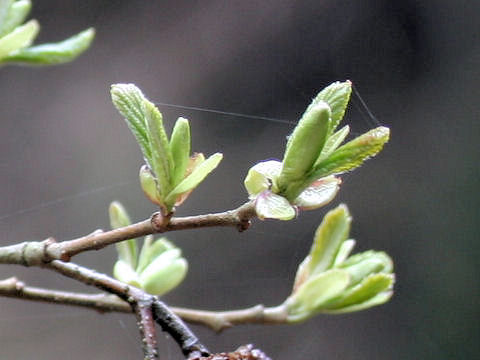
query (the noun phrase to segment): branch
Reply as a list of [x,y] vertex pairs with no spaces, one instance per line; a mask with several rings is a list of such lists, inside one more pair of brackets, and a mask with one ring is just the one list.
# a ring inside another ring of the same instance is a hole
[[[115,295],[99,294],[87,294],[44,289],[27,286],[22,282],[13,277],[0,282],[0,295],[10,297],[21,298],[21,299],[84,307],[103,312],[120,312],[131,313],[132,309],[129,304]],[[234,325],[247,324],[281,324],[286,322],[286,310],[283,306],[271,307],[265,307],[262,305],[257,305],[250,308],[218,312],[175,307],[170,308],[174,313],[187,322],[200,324],[208,327],[215,331],[219,332]]]
[[154,322],[155,321],[167,332],[173,337],[187,357],[196,356],[208,356],[209,352],[179,318],[162,302],[155,297],[135,287],[129,286],[108,276],[80,266],[75,264],[55,260],[43,266],[66,276],[116,295],[121,299],[129,303],[135,312],[140,323],[140,329],[145,359],[157,359],[158,355]]
[[222,226],[235,227],[240,231],[244,231],[249,227],[251,219],[256,216],[254,202],[249,202],[236,209],[219,213],[185,217],[165,217],[158,213],[154,213],[151,218],[128,226],[104,232],[99,230],[89,235],[68,241],[58,242],[51,238],[41,242],[26,242],[0,248],[0,264],[17,264],[29,266],[40,265],[55,260],[70,261],[71,257],[85,251],[101,249],[109,245],[126,240],[156,233],[204,227]]

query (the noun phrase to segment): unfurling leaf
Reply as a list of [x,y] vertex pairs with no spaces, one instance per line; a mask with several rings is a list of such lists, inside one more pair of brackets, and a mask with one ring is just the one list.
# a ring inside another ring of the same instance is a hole
[[19,26],[9,33],[1,38],[0,39],[0,62],[5,62],[7,57],[13,52],[28,46],[31,44],[38,34],[40,26],[36,20],[30,20],[30,21],[21,26]]
[[289,203],[287,199],[268,190],[263,192],[256,197],[255,204],[255,208],[257,216],[260,220],[268,219],[289,220],[293,219],[296,215],[296,211],[294,207]]
[[[116,248],[120,259],[134,269],[136,267],[137,259],[137,246],[136,239],[131,239],[116,243]],[[116,201],[115,201],[110,204],[109,210],[109,214],[111,227],[113,229],[121,228],[130,225],[131,223],[129,216],[122,204]]]

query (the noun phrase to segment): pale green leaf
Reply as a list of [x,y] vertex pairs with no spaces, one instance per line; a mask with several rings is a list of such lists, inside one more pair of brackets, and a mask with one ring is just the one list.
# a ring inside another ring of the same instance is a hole
[[146,236],[139,256],[138,265],[136,271],[139,273],[143,272],[146,267],[157,257],[164,252],[171,249],[175,249],[177,247],[165,238],[160,238],[153,242],[154,236],[150,235]]
[[255,208],[257,216],[260,220],[266,219],[289,220],[293,219],[296,215],[296,210],[292,206],[287,199],[270,191],[265,191],[258,195],[255,201]]
[[313,107],[317,104],[322,101],[326,102],[331,108],[331,121],[330,126],[328,132],[328,136],[332,134],[335,130],[338,125],[344,117],[345,111],[349,101],[351,93],[351,82],[347,80],[348,81],[342,82],[335,82],[323,89],[314,99],[307,109],[307,113],[311,107]]
[[250,198],[254,198],[260,193],[271,188],[274,192],[273,186],[274,187],[277,178],[281,171],[282,167],[282,163],[277,160],[266,160],[258,163],[251,167],[244,181],[245,188],[247,189]]
[[321,311],[323,304],[336,297],[345,290],[349,283],[349,276],[347,272],[334,269],[316,275],[309,278],[306,282],[302,284],[296,292],[286,300],[285,304],[287,307],[288,315],[287,322],[296,322],[303,321]]
[[196,187],[205,179],[207,175],[217,167],[224,156],[220,153],[215,153],[199,165],[193,169],[192,173],[180,182],[168,195],[166,199],[166,204],[174,204],[177,197],[182,194],[186,192],[190,191]]
[[[137,267],[136,266],[137,260],[137,244],[136,239],[131,239],[116,243],[116,248],[119,255],[119,259],[122,260],[128,264],[133,268]],[[112,229],[122,228],[131,224],[131,222],[127,212],[120,202],[115,201],[110,204],[109,211],[110,223]]]
[[172,156],[174,169],[172,179],[172,186],[176,186],[184,178],[187,167],[189,163],[191,147],[191,140],[189,123],[187,119],[183,118],[179,118],[176,122],[171,135],[170,144],[170,149]]
[[[31,0],[22,0],[16,1],[12,3],[12,0],[0,0],[0,4],[2,4],[0,10],[0,22],[1,26],[0,37],[14,30],[15,28],[23,23],[28,15],[31,9]],[[11,3],[9,8],[5,18],[3,11],[3,3]]]
[[66,63],[72,61],[90,47],[95,35],[95,31],[93,28],[89,28],[63,41],[56,43],[48,43],[22,49],[12,53],[1,61],[33,65],[50,65]]
[[319,163],[326,158],[337,149],[344,140],[348,134],[350,129],[348,125],[347,125],[342,128],[336,132],[329,136],[323,149],[320,155],[317,160],[316,159],[315,165]]
[[329,176],[318,180],[313,183],[308,187],[302,191],[298,197],[294,200],[293,204],[297,206],[302,210],[312,210],[323,206],[329,203],[336,195],[339,189],[341,183],[340,179],[333,176]]
[[333,267],[337,267],[339,266],[347,259],[354,247],[356,242],[352,239],[348,239],[343,242],[340,247],[334,261]]
[[371,250],[356,254],[346,260],[340,265],[337,267],[344,269],[350,273],[352,284],[356,284],[371,274],[378,273],[391,273],[393,270],[393,263],[390,257],[386,253]]
[[39,31],[39,23],[35,20],[30,20],[30,21],[21,26],[18,27],[8,34],[0,38],[0,61],[3,62],[8,61],[7,56],[11,53],[19,49],[29,46],[33,41],[37,35]]
[[343,292],[340,297],[329,305],[326,307],[330,310],[345,308],[354,305],[363,303],[383,292],[390,290],[394,282],[394,275],[381,273],[382,274],[374,274],[367,277],[359,284]]
[[150,146],[147,134],[147,127],[145,117],[143,110],[143,102],[145,98],[140,89],[133,84],[113,84],[111,87],[111,93],[112,101],[117,110],[123,115],[129,128],[135,137],[140,147],[144,157],[149,166],[152,167],[152,158]]
[[364,161],[378,153],[382,149],[384,144],[389,140],[389,129],[385,127],[379,127],[360,136],[335,150],[331,155],[317,164],[315,166],[313,170],[308,177],[308,181],[317,179],[332,174],[340,174],[353,169],[361,165]]
[[11,7],[14,0],[0,0],[0,35],[4,36],[3,35],[9,31],[5,31],[7,27],[6,24],[9,19],[10,15]]
[[147,127],[147,135],[152,156],[151,170],[152,170],[157,181],[159,194],[163,198],[171,191],[171,178],[173,170],[173,160],[170,150],[168,138],[164,128],[162,115],[158,110],[155,105],[146,99],[144,99],[142,108],[144,113]]
[[348,237],[350,229],[351,220],[352,220],[347,208],[345,205],[339,205],[338,207],[328,212],[323,219],[320,225],[317,229],[314,237],[314,241],[310,253],[311,258],[310,265],[310,274],[319,273],[325,271],[333,266],[336,257],[342,244]]
[[163,206],[163,200],[158,191],[158,188],[156,180],[151,171],[148,165],[143,165],[140,169],[139,176],[140,184],[143,191],[147,198],[155,204]]
[[140,280],[137,274],[129,264],[122,260],[118,260],[115,264],[113,270],[113,274],[115,278],[123,282],[133,286],[140,287]]
[[155,258],[143,271],[140,275],[140,280],[142,288],[150,294],[158,295],[162,295],[179,285],[184,279],[188,269],[187,261],[181,257],[181,253],[179,249],[172,249],[164,252]]
[[280,190],[280,194],[284,195],[288,200],[293,200],[300,192],[296,185],[300,181],[301,181],[310,170],[319,156],[325,143],[330,120],[330,107],[324,102],[319,102],[309,110],[307,110],[298,123],[288,141],[283,160],[283,166],[280,174],[278,178],[278,185]]

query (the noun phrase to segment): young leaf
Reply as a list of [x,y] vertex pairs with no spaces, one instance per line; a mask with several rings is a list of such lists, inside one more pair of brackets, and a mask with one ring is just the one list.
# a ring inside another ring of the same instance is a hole
[[335,269],[324,272],[312,277],[300,286],[297,292],[296,292],[285,301],[288,311],[288,322],[298,322],[303,321],[321,311],[323,304],[342,293],[349,284],[349,276],[347,272]]
[[179,118],[176,122],[170,140],[170,150],[172,155],[174,166],[174,170],[172,180],[172,185],[175,186],[183,179],[190,159],[191,143],[190,129],[188,120],[184,118]]
[[333,309],[326,309],[322,310],[322,313],[329,314],[340,314],[360,311],[386,303],[393,295],[393,291],[385,291],[379,293],[375,296],[361,303],[351,305],[343,308]]
[[[131,239],[116,243],[116,248],[119,255],[119,259],[130,265],[130,267],[135,268],[137,261],[137,246],[136,239]],[[123,206],[119,202],[115,201],[110,204],[109,210],[110,224],[112,229],[115,229],[127,226],[131,224],[128,214]]]
[[144,157],[150,167],[152,166],[152,158],[150,146],[147,134],[147,127],[145,117],[143,111],[143,102],[145,98],[140,89],[133,84],[113,84],[111,87],[111,92],[112,102],[116,108],[124,117],[129,127],[136,139],[140,147]]
[[12,4],[14,0],[0,0],[0,34],[4,35],[3,34],[7,31],[4,31],[5,27],[5,24],[9,17],[10,9]]
[[356,304],[360,304],[376,296],[380,293],[390,290],[394,281],[394,274],[387,274],[381,273],[379,274],[374,274],[367,277],[359,284],[345,291],[340,298],[327,307],[330,310],[345,308]]
[[247,190],[251,199],[255,198],[257,195],[265,190],[271,189],[274,193],[276,189],[274,189],[276,181],[281,171],[282,167],[282,163],[277,160],[266,160],[268,161],[263,161],[256,164],[250,168],[244,182],[245,187]]
[[36,20],[30,20],[30,21],[21,26],[18,27],[8,34],[0,38],[0,61],[5,62],[9,54],[19,49],[29,46],[33,41],[37,35],[39,31],[40,26]]
[[294,200],[293,204],[297,206],[301,210],[310,210],[318,208],[327,204],[335,197],[339,189],[342,180],[333,176],[329,176],[318,180],[313,183],[308,187],[302,191],[298,197]]
[[168,195],[165,201],[168,204],[174,204],[178,196],[193,189],[199,185],[203,181],[207,175],[217,167],[224,156],[220,153],[215,153],[195,168],[190,175],[189,175],[178,184]]
[[148,236],[146,236],[139,256],[138,265],[136,271],[139,273],[143,272],[146,267],[157,257],[164,252],[171,249],[175,249],[177,247],[165,238],[159,238],[154,243],[152,234]]
[[308,181],[310,181],[333,174],[339,174],[353,169],[361,165],[364,161],[378,153],[382,149],[384,144],[389,140],[389,129],[385,127],[378,127],[358,137],[337,149],[328,157],[315,165],[313,171],[309,174]]
[[296,215],[296,210],[292,206],[287,199],[270,191],[267,190],[258,195],[255,201],[255,207],[256,213],[258,218],[262,220],[266,219],[289,220],[293,219]]
[[[0,0],[0,25],[1,23],[0,37],[14,30],[15,28],[23,23],[31,9],[31,0],[22,0],[11,2],[14,0]],[[4,4],[7,4],[10,3],[9,7],[4,11]]]
[[155,106],[155,105],[146,99],[144,99],[142,108],[144,113],[147,127],[147,136],[150,146],[152,158],[151,168],[157,181],[159,194],[163,199],[167,193],[168,194],[171,189],[171,181],[173,169],[173,160],[170,150],[168,138],[163,125],[162,115]]
[[331,110],[331,123],[328,132],[329,137],[335,130],[338,125],[344,117],[345,111],[349,101],[351,93],[351,82],[347,80],[348,81],[342,82],[335,82],[323,89],[315,98],[307,109],[307,111],[321,101],[325,102],[330,106]]
[[303,181],[305,174],[309,172],[320,154],[325,143],[330,120],[331,113],[328,104],[322,101],[318,103],[304,114],[289,139],[283,159],[283,167],[278,179],[278,183],[280,190],[280,194],[285,196],[288,200],[292,200],[299,194],[298,183]]
[[56,43],[51,43],[43,44],[27,48],[21,49],[12,53],[1,61],[33,65],[50,65],[66,63],[73,60],[90,47],[95,35],[95,31],[93,28],[89,28],[63,41]]
[[129,264],[122,260],[118,260],[115,264],[113,270],[113,274],[115,278],[121,281],[133,286],[140,287],[140,280],[137,274],[134,270]]
[[316,160],[315,165],[319,163],[326,158],[337,149],[344,140],[348,134],[350,129],[348,125],[347,125],[342,128],[336,132],[331,135],[327,140],[325,145],[318,159]]
[[310,272],[311,274],[323,272],[332,267],[342,243],[347,239],[350,229],[351,217],[346,206],[345,205],[341,205],[327,213],[316,231],[313,244],[310,253],[311,258],[310,263]]

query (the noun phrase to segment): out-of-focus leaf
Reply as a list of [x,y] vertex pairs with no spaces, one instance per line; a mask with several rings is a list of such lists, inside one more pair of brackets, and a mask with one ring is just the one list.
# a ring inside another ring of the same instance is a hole
[[265,190],[271,189],[274,193],[276,191],[272,188],[276,186],[275,185],[276,179],[280,173],[282,168],[282,163],[277,160],[266,160],[258,163],[251,167],[244,181],[244,185],[248,192],[251,199],[255,198],[257,195]]
[[[117,251],[119,255],[119,259],[122,260],[128,264],[133,268],[137,267],[136,266],[137,258],[137,246],[136,239],[130,239],[115,244]],[[127,226],[131,224],[128,214],[122,204],[116,201],[115,201],[110,204],[109,213],[111,228],[115,229]]]
[[[0,0],[0,23],[1,25],[0,36],[6,35],[8,33],[14,30],[15,28],[23,23],[31,9],[31,0],[21,0],[17,1],[9,0]],[[10,4],[8,8],[3,4]]]
[[0,62],[5,63],[3,62],[9,61],[9,54],[15,51],[30,45],[36,37],[40,28],[38,22],[35,20],[30,20],[30,21],[21,26],[19,26],[9,33],[1,38],[0,39]]
[[121,281],[133,286],[140,287],[140,280],[137,274],[134,270],[129,264],[122,260],[118,260],[114,265],[113,274],[115,278]]
[[49,43],[21,49],[10,54],[1,61],[5,62],[18,63],[32,65],[50,65],[66,63],[72,61],[90,47],[95,35],[95,31],[93,28],[89,28],[63,41],[56,43]]

